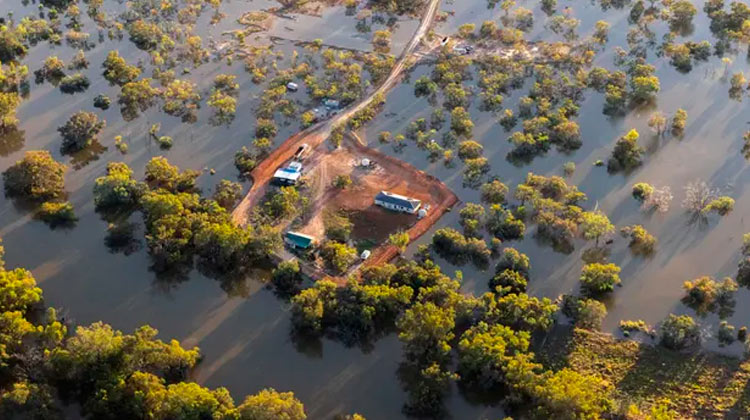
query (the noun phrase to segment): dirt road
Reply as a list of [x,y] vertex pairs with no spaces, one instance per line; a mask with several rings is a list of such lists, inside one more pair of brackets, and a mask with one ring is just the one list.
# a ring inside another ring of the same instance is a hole
[[256,193],[269,182],[277,168],[293,157],[294,153],[301,144],[305,143],[314,148],[327,139],[333,127],[346,122],[352,115],[368,106],[378,94],[384,94],[395,85],[428,30],[436,16],[440,0],[430,0],[419,27],[392,69],[387,79],[373,92],[355,105],[340,113],[331,119],[312,126],[290,137],[276,149],[250,173],[253,183],[251,189],[231,214],[236,224],[245,225],[248,221],[249,213],[261,195]]

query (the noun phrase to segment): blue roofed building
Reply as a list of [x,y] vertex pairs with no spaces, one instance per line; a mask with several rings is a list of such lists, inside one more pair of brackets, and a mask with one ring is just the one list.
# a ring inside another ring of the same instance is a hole
[[277,184],[284,185],[294,185],[298,182],[302,175],[302,164],[296,161],[291,163],[286,167],[278,169],[274,174],[273,178],[273,182]]
[[420,200],[392,193],[385,191],[381,191],[375,198],[375,204],[388,209],[413,214],[417,213],[421,205],[421,201]]
[[303,234],[298,232],[290,231],[284,235],[284,242],[293,248],[298,249],[307,249],[311,247],[315,242],[315,238],[309,235]]

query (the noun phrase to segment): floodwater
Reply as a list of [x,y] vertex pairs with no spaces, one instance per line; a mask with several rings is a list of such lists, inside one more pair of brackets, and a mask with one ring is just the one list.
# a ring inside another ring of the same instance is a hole
[[[161,338],[176,337],[188,345],[199,345],[205,357],[194,378],[204,386],[227,386],[236,400],[266,387],[293,391],[304,403],[310,418],[331,418],[334,414],[358,412],[370,419],[398,419],[406,396],[395,374],[401,357],[401,346],[394,334],[377,341],[371,349],[348,348],[332,340],[301,344],[291,340],[288,306],[262,285],[269,272],[263,269],[241,281],[215,281],[193,270],[185,279],[159,279],[149,269],[149,259],[142,246],[128,255],[111,252],[105,244],[107,224],[95,213],[92,198],[93,179],[104,174],[107,161],[125,161],[139,177],[150,157],[163,155],[182,168],[217,170],[213,177],[206,172],[198,180],[205,193],[221,178],[236,179],[232,154],[253,139],[253,112],[262,88],[252,84],[241,63],[210,62],[186,74],[206,94],[216,73],[236,74],[241,85],[236,120],[227,127],[206,124],[212,110],[203,105],[196,124],[183,124],[154,107],[133,121],[124,122],[115,103],[108,111],[94,110],[91,99],[101,92],[115,99],[119,90],[100,78],[100,65],[109,50],[117,48],[129,63],[148,62],[148,54],[133,48],[127,38],[121,41],[99,43],[86,54],[92,66],[84,72],[93,83],[85,93],[65,95],[48,83],[31,86],[30,97],[23,101],[18,113],[22,137],[0,139],[0,170],[4,170],[28,150],[49,149],[55,158],[72,165],[65,182],[80,221],[73,229],[52,229],[32,218],[29,212],[3,197],[0,207],[0,236],[4,239],[7,265],[28,267],[43,287],[48,305],[62,308],[64,317],[82,325],[101,320],[127,332],[147,322],[161,331]],[[505,161],[508,135],[491,116],[472,106],[476,140],[483,144],[494,174],[511,186],[523,180],[527,172],[561,175],[563,162],[574,161],[578,168],[570,180],[589,196],[586,209],[601,208],[617,226],[641,223],[660,240],[654,257],[632,257],[623,238],[612,244],[610,260],[621,266],[623,283],[609,302],[605,329],[613,331],[620,319],[641,319],[654,324],[670,312],[691,312],[680,304],[682,282],[707,274],[718,278],[735,274],[742,234],[746,231],[744,212],[750,209],[750,195],[745,187],[750,175],[740,150],[747,125],[748,101],[740,103],[728,99],[724,67],[719,58],[696,64],[689,74],[678,73],[664,58],[654,59],[652,51],[650,57],[662,82],[657,107],[670,116],[679,106],[687,110],[689,118],[684,139],[653,139],[646,124],[649,112],[635,111],[624,117],[610,118],[601,114],[603,96],[589,91],[578,118],[584,146],[568,156],[554,150],[519,168]],[[401,153],[394,153],[390,146],[376,145],[378,131],[402,132],[410,121],[431,112],[427,100],[414,98],[412,82],[432,69],[424,64],[389,95],[385,110],[365,131],[371,144],[441,178],[465,202],[478,202],[478,191],[462,187],[461,163],[451,170],[427,160],[426,153],[411,144]],[[323,39],[325,45],[370,50],[369,38],[355,30],[356,19],[337,6],[319,16],[276,20],[270,32],[281,39],[276,47],[289,55],[295,40]],[[530,293],[553,298],[577,288],[582,252],[591,245],[578,241],[573,253],[564,255],[536,242],[531,225],[525,240],[511,244],[532,258]],[[108,123],[99,140],[107,149],[86,165],[60,155],[57,128],[79,109],[94,111]],[[712,218],[707,226],[689,226],[680,205],[683,184],[696,179],[706,180],[737,200],[735,211],[720,220]],[[606,160],[616,139],[631,128],[637,128],[648,151],[644,165],[628,175],[607,175],[606,169],[592,166],[597,159]],[[590,33],[597,19],[611,22],[610,41],[596,63],[611,69],[613,46],[626,46],[627,11],[601,9],[594,3],[575,4],[575,16],[581,20],[580,34]],[[630,185],[641,181],[670,186],[676,198],[666,215],[645,216],[630,195]],[[460,24],[500,18],[502,10],[488,11],[484,0],[446,2],[441,9],[452,13],[435,31],[450,35]],[[448,412],[456,419],[502,418],[502,409],[466,397],[455,388],[446,402]],[[269,0],[235,1],[221,6],[228,17],[213,29],[197,31],[205,40],[221,40],[221,31],[237,27],[233,19],[245,11],[265,9],[275,4]],[[441,260],[444,271],[464,270],[464,291],[478,293],[485,292],[491,272],[477,270],[471,266],[455,267]],[[64,46],[51,48],[45,43],[32,48],[24,61],[32,73],[49,54],[56,54],[67,63],[77,50]],[[159,121],[162,134],[174,137],[174,148],[165,152],[147,138],[150,125]],[[393,38],[394,54],[404,47],[417,21],[404,18]],[[703,11],[699,11],[690,40],[712,39]],[[551,35],[543,28],[544,16],[536,6],[533,39],[548,39]],[[750,310],[739,303],[730,321],[739,328],[748,317]],[[15,19],[35,12],[37,5],[12,3]],[[749,71],[744,52],[735,57],[730,72]],[[113,146],[115,135],[123,135],[131,150],[122,156]],[[297,124],[279,125],[277,144],[299,128]],[[457,225],[457,210],[443,217],[434,228]],[[113,13],[123,6],[110,0],[104,6]],[[506,97],[506,106],[515,104],[522,91]],[[205,12],[196,27],[208,27],[209,12]],[[703,323],[715,331],[717,320],[709,316]],[[741,288],[737,300],[742,303],[750,296]],[[142,223],[136,215],[133,220],[142,239]],[[85,27],[96,42],[96,31],[91,25]],[[738,343],[724,351],[740,351]],[[429,241],[429,233],[417,243]]]

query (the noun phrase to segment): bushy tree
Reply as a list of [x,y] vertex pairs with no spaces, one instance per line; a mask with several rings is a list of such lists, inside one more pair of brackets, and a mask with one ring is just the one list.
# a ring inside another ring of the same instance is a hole
[[187,170],[181,171],[177,166],[171,165],[165,157],[161,156],[156,156],[149,160],[145,169],[145,180],[151,189],[163,189],[173,193],[184,192],[193,192],[197,191],[195,184],[196,180],[200,173],[193,170]]
[[687,294],[681,299],[684,304],[702,315],[718,309],[720,316],[725,313],[729,312],[734,305],[734,295],[738,288],[738,284],[732,279],[728,277],[721,282],[718,282],[708,276],[703,276],[694,280],[683,282],[683,288]]
[[5,192],[7,196],[24,198],[39,201],[44,201],[57,198],[63,195],[64,187],[64,175],[67,169],[65,165],[54,160],[48,151],[29,151],[25,153],[24,158],[8,168],[3,174]]
[[303,404],[295,398],[293,392],[278,392],[272,388],[261,390],[258,394],[247,397],[237,408],[241,420],[273,420],[277,419],[292,420],[304,420],[308,417],[305,413]]
[[553,325],[555,315],[558,310],[558,306],[547,298],[540,299],[523,293],[504,293],[488,293],[482,296],[479,307],[480,319],[489,324],[499,323],[508,326],[514,330],[535,331],[546,331]]
[[443,257],[448,259],[453,262],[460,264],[465,263],[469,260],[480,266],[487,263],[491,254],[484,240],[477,238],[467,238],[459,232],[451,228],[444,228],[435,232],[432,240],[432,244],[436,252]]
[[97,140],[98,135],[102,129],[107,125],[105,120],[100,121],[97,115],[93,113],[83,111],[79,111],[71,116],[69,120],[62,126],[58,128],[58,132],[62,135],[63,141],[61,149],[64,152],[76,152],[90,145]]
[[390,235],[389,234],[388,243],[398,248],[399,252],[403,253],[406,249],[411,239],[408,233],[404,231],[399,231],[395,233]]
[[572,418],[593,419],[598,418],[611,411],[614,405],[611,394],[613,386],[598,377],[581,374],[569,368],[564,368],[556,372],[547,371],[542,380],[535,386],[531,392],[541,411],[551,418]]
[[479,324],[469,329],[462,335],[458,344],[459,364],[459,370],[462,380],[479,385],[484,388],[492,388],[505,383],[505,376],[507,371],[531,360],[533,355],[528,353],[530,334],[525,331],[517,332],[506,326],[500,325],[489,325],[481,321]]
[[642,202],[644,202],[654,191],[654,187],[647,183],[635,183],[632,188],[632,194],[634,198]]
[[241,184],[227,180],[221,180],[216,186],[214,191],[213,198],[219,205],[228,210],[234,207],[236,204],[242,197],[243,188]]
[[141,72],[141,71],[138,67],[128,64],[123,57],[120,56],[118,50],[114,50],[109,52],[102,65],[104,69],[104,78],[113,84],[116,84],[122,86],[128,83],[133,82],[137,79]]
[[454,338],[455,312],[451,307],[445,308],[438,306],[431,302],[417,302],[401,316],[397,322],[397,327],[399,331],[399,338],[404,344],[404,352],[408,360],[420,363],[427,363],[431,361],[445,361],[449,356],[451,349],[449,342]]
[[345,244],[330,240],[323,243],[320,250],[321,256],[328,266],[339,273],[345,272],[356,260],[358,256],[356,249],[350,247]]
[[475,141],[471,140],[467,140],[460,143],[458,149],[458,155],[462,160],[478,158],[482,156],[483,146]]
[[681,315],[669,314],[660,327],[660,335],[661,339],[660,343],[666,347],[674,350],[678,350],[700,343],[700,336],[699,327],[695,322],[693,318],[688,315]]
[[641,157],[644,152],[643,148],[639,146],[637,141],[639,137],[638,133],[634,128],[618,140],[608,162],[608,171],[615,172],[622,170],[628,170],[636,167],[641,164]]
[[127,83],[123,85],[119,95],[118,102],[121,106],[121,112],[126,120],[129,121],[137,117],[138,113],[146,110],[155,104],[157,98],[161,91],[151,85],[152,79],[146,78],[140,80]]
[[582,288],[584,292],[590,295],[596,295],[613,291],[615,286],[621,283],[619,275],[620,269],[618,266],[612,263],[607,264],[595,263],[587,264],[583,267],[580,279]]
[[272,219],[281,219],[298,213],[307,202],[307,198],[302,196],[294,186],[289,186],[285,187],[281,187],[278,191],[271,193],[269,199],[264,204],[264,210]]
[[21,101],[20,95],[16,92],[4,92],[0,91],[0,133],[3,133],[13,128],[18,124],[18,120],[16,117],[16,110]]
[[35,217],[53,227],[60,225],[68,225],[73,223],[79,219],[76,217],[73,206],[68,202],[45,202],[40,207],[35,215]]
[[94,191],[94,202],[97,208],[114,208],[127,209],[136,206],[145,189],[144,185],[136,181],[133,177],[132,171],[125,163],[119,162],[109,162],[107,165],[107,172],[106,176],[100,177],[95,180]]
[[481,200],[486,203],[491,204],[505,204],[506,200],[506,196],[509,190],[505,184],[498,180],[494,180],[489,182],[482,185],[480,189],[481,195]]
[[654,250],[657,242],[656,238],[652,235],[641,225],[624,226],[620,231],[622,236],[630,238],[629,246],[632,252],[637,255],[650,255]]
[[509,247],[504,249],[502,255],[495,268],[498,273],[508,269],[519,273],[527,278],[531,267],[529,257],[513,248]]
[[489,282],[489,286],[490,290],[496,290],[497,288],[501,288],[509,293],[525,293],[527,288],[527,278],[519,272],[511,269],[504,269],[496,274]]
[[273,270],[271,279],[275,287],[282,292],[293,294],[297,292],[303,279],[302,278],[299,264],[297,260],[291,259],[293,260],[283,261]]
[[580,225],[581,231],[585,239],[589,240],[593,239],[596,241],[596,245],[598,246],[598,242],[601,237],[611,234],[614,230],[614,225],[611,224],[607,216],[600,211],[596,211],[592,212],[585,212],[581,214],[581,223]]
[[340,189],[344,189],[351,185],[352,184],[352,180],[350,176],[344,174],[340,174],[336,176],[332,182],[333,186]]

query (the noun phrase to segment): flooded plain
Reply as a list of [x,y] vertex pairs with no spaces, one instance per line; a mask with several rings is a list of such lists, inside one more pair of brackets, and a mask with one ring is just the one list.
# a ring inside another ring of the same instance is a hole
[[[103,148],[94,159],[76,160],[60,155],[57,128],[79,109],[94,111],[91,100],[101,92],[115,99],[119,90],[102,79],[100,65],[109,50],[118,49],[128,62],[148,61],[148,55],[125,40],[100,42],[85,54],[92,64],[85,73],[92,82],[87,92],[67,96],[48,83],[33,86],[18,110],[19,134],[0,139],[0,170],[4,170],[29,150],[46,149],[71,167],[65,183],[79,220],[73,229],[53,229],[33,219],[30,211],[3,197],[0,207],[0,233],[5,245],[7,266],[29,268],[44,289],[47,305],[62,308],[62,315],[80,325],[102,320],[125,332],[147,323],[160,330],[160,337],[174,337],[201,348],[204,358],[193,379],[209,387],[226,386],[236,399],[266,387],[292,391],[305,405],[309,418],[331,418],[334,414],[358,412],[370,419],[399,419],[406,396],[397,376],[402,347],[394,334],[375,342],[371,349],[351,348],[326,338],[314,343],[297,343],[290,335],[288,305],[263,286],[269,269],[261,267],[246,279],[221,281],[193,271],[185,278],[159,278],[150,270],[139,216],[132,216],[141,242],[122,253],[106,246],[107,224],[94,211],[92,192],[94,178],[103,175],[108,161],[125,161],[139,177],[150,157],[162,155],[181,168],[215,169],[215,176],[205,170],[198,183],[206,193],[221,179],[237,179],[232,157],[238,149],[251,143],[255,108],[263,88],[252,83],[241,62],[211,61],[184,75],[206,93],[215,74],[235,74],[241,86],[236,118],[228,127],[207,124],[211,111],[204,105],[195,124],[185,124],[154,107],[133,121],[124,121],[117,106],[96,113],[108,123],[100,137]],[[693,313],[680,303],[683,282],[706,274],[718,278],[735,275],[743,233],[750,231],[743,218],[750,207],[750,170],[740,150],[749,119],[748,99],[741,103],[729,99],[725,65],[716,57],[695,64],[689,74],[680,73],[663,58],[648,57],[662,83],[656,107],[669,115],[681,107],[689,113],[684,138],[656,138],[646,124],[651,110],[634,110],[621,118],[602,115],[603,96],[588,90],[578,118],[584,146],[569,155],[553,150],[527,164],[516,167],[504,158],[511,147],[506,133],[492,114],[480,111],[476,99],[471,109],[475,139],[482,144],[494,174],[510,187],[524,180],[526,173],[561,174],[564,162],[575,161],[577,169],[569,180],[588,196],[584,209],[602,209],[618,227],[638,222],[658,238],[657,252],[649,258],[631,256],[625,239],[615,239],[609,260],[621,266],[623,283],[609,301],[605,329],[614,332],[620,319],[642,319],[654,325],[671,312]],[[479,202],[479,191],[463,187],[460,162],[453,169],[427,159],[427,153],[409,142],[401,153],[376,142],[379,131],[403,132],[413,119],[429,116],[432,106],[424,99],[415,99],[413,81],[432,70],[429,64],[419,64],[407,80],[390,92],[383,112],[363,131],[370,144],[442,179],[464,202]],[[324,45],[369,51],[369,36],[355,30],[356,19],[340,7],[331,7],[318,17],[306,16],[276,20],[269,34],[274,37],[275,47],[289,55],[297,42],[322,38]],[[563,254],[535,240],[531,225],[524,240],[509,244],[529,255],[532,263],[530,294],[553,297],[576,290],[584,251],[592,245],[577,241],[573,253]],[[681,205],[684,184],[697,179],[705,180],[736,200],[735,210],[721,220],[711,219],[707,225],[690,225]],[[595,63],[611,69],[614,46],[626,46],[627,10],[603,10],[598,4],[561,1],[558,7],[574,6],[580,34],[590,33],[596,20],[605,19],[612,24],[606,50],[598,55]],[[643,165],[628,175],[611,175],[593,162],[607,159],[617,138],[632,128],[639,130],[647,155]],[[435,32],[451,35],[461,24],[500,19],[500,9],[488,10],[484,0],[446,2],[440,7],[449,14]],[[640,211],[629,190],[636,181],[671,187],[675,197],[669,213],[649,215]],[[205,13],[196,26],[204,41],[221,38],[220,33],[236,26],[235,17],[247,11],[272,8],[274,1],[227,2],[220,10],[229,16],[212,28]],[[499,406],[474,399],[454,389],[445,406],[455,419],[502,418]],[[474,293],[486,292],[491,272],[439,261],[445,272],[464,271],[463,291]],[[33,47],[24,61],[33,73],[50,53],[68,62],[77,50],[65,46],[49,47],[46,43]],[[419,22],[415,19],[402,19],[394,33],[392,53],[398,54]],[[743,288],[737,294],[738,305],[730,323],[741,327],[750,316],[749,291]],[[147,136],[150,125],[161,122],[161,133],[176,140],[173,149],[164,152]],[[693,32],[685,39],[713,41],[704,12],[698,11]],[[535,29],[528,39],[550,39],[553,35],[544,29],[544,14],[535,6]],[[458,206],[432,228],[458,227]],[[298,123],[280,124],[276,145],[300,128]],[[36,12],[36,4],[14,4],[10,6],[17,18]],[[735,58],[729,73],[750,69],[742,49]],[[123,135],[130,151],[122,156],[113,145],[115,135]],[[512,109],[526,88],[505,97],[505,106]],[[702,324],[715,330],[717,320],[709,316]],[[123,7],[116,2],[104,2],[109,12]],[[739,354],[740,343],[720,350]],[[410,248],[429,241],[429,232]],[[706,344],[716,349],[715,339]]]

